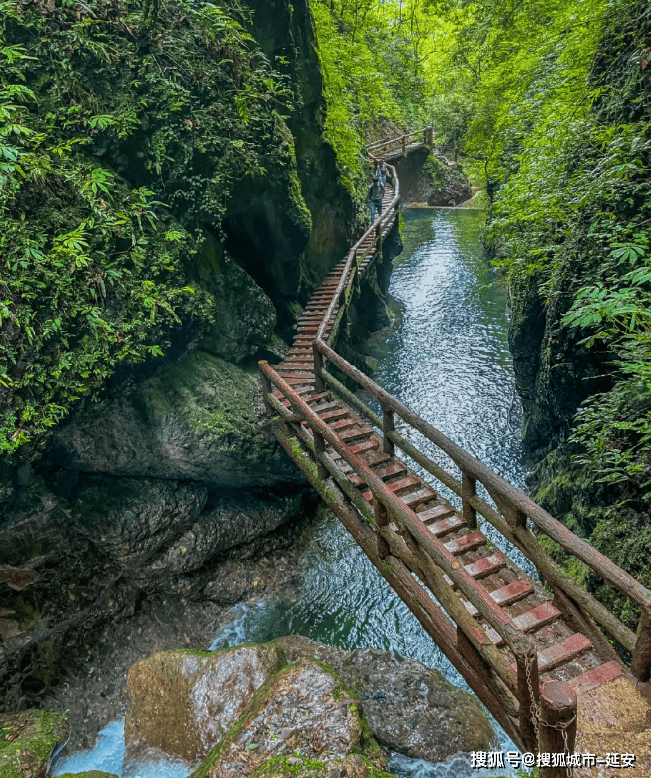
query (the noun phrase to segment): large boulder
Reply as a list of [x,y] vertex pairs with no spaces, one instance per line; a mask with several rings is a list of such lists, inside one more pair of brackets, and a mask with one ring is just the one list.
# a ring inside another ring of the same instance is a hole
[[121,479],[96,476],[85,480],[85,485],[78,490],[73,509],[73,515],[78,531],[85,535],[99,551],[126,570],[135,573],[139,572],[150,558],[184,532],[199,516],[207,500],[207,490],[203,487],[191,484],[179,484],[174,481]]
[[264,703],[237,728],[232,731],[213,756],[214,760],[205,772],[205,778],[249,778],[270,761],[293,755],[325,763],[343,759],[361,742],[362,729],[358,708],[341,682],[327,670],[313,662],[299,662],[282,672],[276,677]]
[[125,722],[125,740],[128,757],[132,759],[140,752],[152,749],[180,757],[192,763],[204,758],[241,716],[253,696],[279,669],[282,663],[281,653],[274,645],[243,647],[222,652],[210,653],[174,651],[157,654],[136,664],[130,669],[127,683],[129,706]]
[[386,749],[403,754],[411,758],[437,762],[459,752],[466,753],[479,750],[489,750],[494,731],[476,698],[454,686],[437,671],[430,669],[415,661],[396,654],[375,649],[360,649],[351,653],[329,646],[324,646],[302,637],[292,636],[276,640],[281,647],[288,661],[304,661],[310,658],[328,663],[361,699],[361,707],[372,734]]
[[69,730],[65,718],[61,714],[35,710],[31,710],[15,714],[0,715],[0,777],[5,778],[45,778],[53,752],[66,740]]
[[50,459],[65,469],[135,478],[155,478],[194,481],[211,489],[242,488],[302,482],[299,471],[284,454],[273,438],[258,422],[262,401],[257,369],[236,366],[206,352],[197,350],[165,370],[161,375],[146,380],[129,392],[97,404],[75,416],[57,431],[50,452]]

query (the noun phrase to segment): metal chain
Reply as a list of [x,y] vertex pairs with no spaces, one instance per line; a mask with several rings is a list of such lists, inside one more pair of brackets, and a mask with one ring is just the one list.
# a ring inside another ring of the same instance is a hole
[[530,707],[531,716],[537,742],[539,739],[539,727],[540,707],[536,702],[532,682],[530,665],[528,656],[524,655],[524,660],[526,679],[531,702]]

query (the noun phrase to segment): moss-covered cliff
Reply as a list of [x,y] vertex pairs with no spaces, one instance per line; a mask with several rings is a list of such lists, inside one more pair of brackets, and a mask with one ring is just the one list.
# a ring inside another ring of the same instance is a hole
[[[341,184],[335,153],[322,136],[326,104],[308,2],[226,0],[200,7],[180,0],[75,3],[5,0],[0,21],[0,248],[0,565],[23,566],[29,586],[2,590],[0,676],[16,692],[30,672],[35,696],[59,678],[62,641],[91,630],[113,615],[129,615],[152,592],[219,600],[218,587],[232,601],[247,592],[236,580],[208,590],[225,555],[259,554],[291,539],[291,529],[269,541],[264,536],[302,512],[301,478],[260,421],[262,405],[255,360],[282,355],[302,302],[344,251],[356,222],[354,202]],[[8,669],[31,667],[12,678]]]
[[[575,79],[583,101],[569,101],[555,80],[567,66],[553,58],[528,95],[530,114],[514,129],[503,159],[505,173],[495,195],[490,238],[494,249],[508,270],[512,303],[511,342],[518,385],[526,413],[524,436],[535,465],[531,481],[534,497],[552,513],[644,583],[651,584],[648,561],[651,550],[651,517],[648,506],[651,465],[651,404],[649,316],[651,301],[651,201],[649,178],[651,143],[651,72],[648,47],[651,28],[646,4],[613,2],[605,8],[599,26],[599,42],[584,80]],[[572,571],[634,626],[635,614],[582,568]],[[554,133],[548,131],[553,117]]]

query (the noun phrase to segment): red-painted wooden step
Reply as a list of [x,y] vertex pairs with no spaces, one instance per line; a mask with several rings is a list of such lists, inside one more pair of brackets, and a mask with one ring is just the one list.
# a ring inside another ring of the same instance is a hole
[[442,505],[437,505],[418,513],[418,518],[426,524],[429,524],[444,518],[447,518],[455,514],[455,510],[450,504],[444,504]]
[[413,509],[420,503],[432,500],[437,496],[437,491],[428,486],[422,489],[400,498],[403,503]]
[[505,567],[505,559],[498,553],[496,553],[478,560],[466,566],[466,569],[473,578],[480,579],[496,572]]
[[516,580],[490,593],[491,598],[499,605],[504,607],[525,598],[534,591],[530,582],[526,580]]
[[455,556],[460,555],[485,544],[486,540],[485,536],[480,531],[476,530],[458,538],[449,541],[444,544],[448,551]]
[[456,531],[466,525],[465,519],[458,515],[454,515],[448,518],[440,520],[427,525],[429,531],[437,537],[442,537],[451,532]]
[[570,680],[569,685],[573,687],[578,695],[582,694],[592,689],[605,684],[623,675],[623,670],[617,662],[611,661],[598,666]]

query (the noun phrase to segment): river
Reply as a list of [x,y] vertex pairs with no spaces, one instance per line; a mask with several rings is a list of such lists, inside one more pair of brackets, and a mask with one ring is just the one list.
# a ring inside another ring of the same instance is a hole
[[[514,394],[514,377],[507,339],[507,293],[481,247],[482,213],[474,210],[404,210],[403,253],[397,260],[390,287],[395,324],[375,338],[371,349],[381,365],[373,378],[401,401],[510,482],[523,487],[524,471],[520,435],[522,410]],[[211,649],[248,641],[261,642],[286,634],[298,634],[350,650],[365,646],[395,651],[441,671],[457,686],[467,685],[331,513],[323,513],[302,557],[301,587],[271,599],[235,606],[231,622],[216,635]],[[397,758],[392,761],[392,770],[406,778],[481,776],[481,771],[471,771],[468,764],[449,763],[433,766]],[[102,764],[118,773],[120,727],[116,722],[102,743],[113,756]],[[58,765],[55,775],[71,769],[98,769],[99,759],[87,754]],[[179,777],[178,766],[170,766],[169,772],[156,772],[159,776]],[[486,533],[501,547],[505,543],[488,529]],[[427,450],[427,442],[412,435],[411,440]],[[438,456],[429,443],[431,456]],[[528,567],[516,553],[516,560]]]

